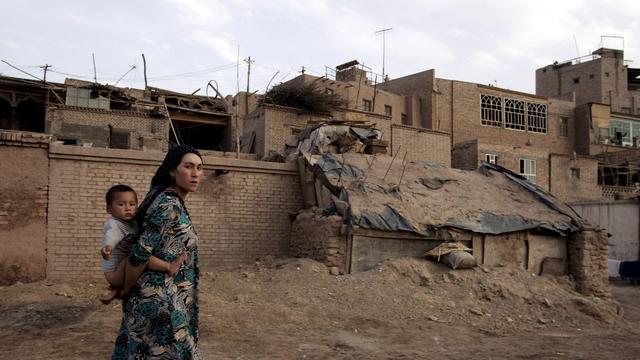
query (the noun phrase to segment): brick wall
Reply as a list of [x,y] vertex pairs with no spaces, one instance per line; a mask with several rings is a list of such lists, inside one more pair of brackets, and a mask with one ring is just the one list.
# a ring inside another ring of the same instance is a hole
[[569,242],[569,272],[574,278],[576,284],[577,290],[586,295],[594,295],[600,297],[611,297],[608,278],[608,250],[607,231],[602,228],[593,228],[589,227],[573,235]]
[[318,114],[308,113],[299,109],[277,106],[265,106],[264,129],[265,133],[264,150],[265,155],[272,150],[281,153],[284,151],[284,145],[287,139],[294,133],[294,129],[303,130],[309,121],[319,121],[326,120],[330,117]]
[[598,169],[598,160],[589,158],[575,157],[566,155],[552,154],[550,157],[551,164],[550,185],[550,192],[562,201],[569,202],[593,200],[601,199],[601,188],[597,185]]
[[335,267],[340,273],[347,273],[347,245],[346,236],[340,233],[340,229],[343,221],[341,216],[334,215],[330,216],[322,216],[321,209],[315,208],[300,213],[296,218],[291,228],[291,238],[290,242],[289,255],[295,257],[300,257],[311,258],[321,262],[331,268]]
[[[186,202],[200,239],[199,248],[202,269],[206,271],[216,265],[231,264],[251,261],[257,257],[270,255],[277,256],[286,256],[290,231],[289,213],[299,210],[303,206],[298,173],[295,164],[280,164],[204,156],[206,178],[197,192],[189,196]],[[53,145],[50,154],[50,187],[49,200],[47,277],[54,279],[101,277],[98,254],[103,224],[108,217],[105,209],[104,194],[107,188],[116,183],[128,183],[136,189],[141,200],[147,190],[152,176],[163,157],[163,153]],[[216,175],[214,169],[229,170],[226,174]]]
[[109,147],[109,124],[115,133],[129,133],[129,149],[141,149],[140,137],[155,140],[162,145],[165,150],[168,143],[169,124],[165,117],[152,117],[145,113],[128,111],[93,109],[59,105],[48,109],[46,116],[46,133],[55,134],[54,139],[70,139],[77,140],[77,144],[90,143],[95,147]]
[[0,173],[2,177],[0,184],[0,285],[7,285],[17,281],[28,282],[45,278],[46,248],[46,219],[48,180],[48,148],[51,137],[45,134],[0,130]]
[[447,166],[451,166],[451,139],[449,134],[425,129],[400,125],[391,125],[391,138],[392,154],[395,154],[400,148],[398,156],[402,156],[407,152],[407,159],[411,161],[419,160],[434,163],[443,164]]

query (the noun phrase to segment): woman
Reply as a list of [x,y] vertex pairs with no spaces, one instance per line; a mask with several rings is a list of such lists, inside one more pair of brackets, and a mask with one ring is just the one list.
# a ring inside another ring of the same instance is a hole
[[[138,217],[141,233],[138,241],[132,248],[123,291],[126,295],[123,300],[123,318],[112,359],[202,359],[198,347],[198,280],[199,274],[197,244],[197,237],[184,203],[189,193],[196,191],[203,174],[201,156],[193,146],[183,145],[170,150],[152,180],[150,190],[139,208]],[[186,254],[186,258],[178,274],[174,277],[148,269],[146,265],[151,255],[170,262]]]

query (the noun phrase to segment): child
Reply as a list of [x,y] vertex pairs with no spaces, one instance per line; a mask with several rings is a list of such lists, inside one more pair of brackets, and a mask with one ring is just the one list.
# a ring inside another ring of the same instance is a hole
[[[120,295],[120,289],[123,285],[126,266],[132,243],[138,233],[135,218],[137,207],[137,194],[132,188],[126,185],[119,184],[111,187],[105,195],[107,211],[112,217],[105,222],[101,251],[102,259],[102,267],[105,277],[109,284],[109,291],[99,296],[99,300],[105,304],[109,303]],[[170,263],[166,262],[158,258],[151,256],[147,266],[152,270],[166,273],[173,277],[179,270],[186,257],[185,253]]]

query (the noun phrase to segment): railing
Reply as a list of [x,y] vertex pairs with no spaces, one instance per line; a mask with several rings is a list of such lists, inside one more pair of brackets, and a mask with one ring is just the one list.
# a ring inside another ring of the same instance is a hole
[[615,198],[620,196],[629,195],[640,195],[639,189],[635,187],[616,186],[606,185],[601,185],[602,195],[603,198]]

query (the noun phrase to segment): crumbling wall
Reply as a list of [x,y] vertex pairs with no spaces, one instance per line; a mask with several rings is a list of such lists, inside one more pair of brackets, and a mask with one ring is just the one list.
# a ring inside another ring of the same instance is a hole
[[574,278],[577,290],[586,295],[594,295],[600,297],[610,297],[611,295],[608,280],[608,244],[607,233],[605,229],[597,227],[585,227],[582,231],[574,234],[569,241],[569,272]]
[[46,219],[48,180],[48,161],[47,150],[51,136],[43,134],[1,130],[0,135],[0,173],[2,177],[0,184],[0,285],[12,284],[17,281],[30,282],[45,278],[46,248]]
[[46,119],[46,133],[55,134],[54,140],[67,140],[75,141],[79,145],[90,144],[94,147],[109,147],[111,142],[111,147],[121,148],[140,149],[151,146],[159,150],[161,145],[164,151],[168,143],[169,129],[169,123],[164,117],[153,117],[145,113],[129,111],[107,110],[58,105],[58,106],[47,110]]
[[327,266],[331,268],[336,268],[341,273],[347,273],[347,237],[339,232],[342,225],[342,217],[337,215],[323,216],[321,212],[317,207],[300,213],[293,223],[291,230],[291,237],[289,247],[289,255],[295,257],[301,257],[310,258],[322,262]]
[[456,144],[452,147],[451,156],[451,167],[459,169],[468,170],[473,170],[477,169],[478,165],[478,140],[471,140],[462,143]]

